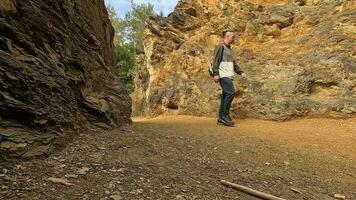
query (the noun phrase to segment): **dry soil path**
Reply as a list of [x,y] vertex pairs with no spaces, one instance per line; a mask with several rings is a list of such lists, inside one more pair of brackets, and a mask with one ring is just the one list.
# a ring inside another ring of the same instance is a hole
[[60,151],[46,158],[24,161],[10,161],[0,164],[0,199],[138,199],[151,199],[204,200],[231,199],[254,200],[257,199],[220,185],[219,181],[223,179],[247,186],[288,199],[313,199],[317,200],[332,199],[335,194],[345,195],[349,200],[356,199],[356,118],[343,120],[337,119],[300,119],[282,123],[250,119],[238,121],[237,126],[233,128],[218,126],[215,119],[184,116],[166,116],[152,119],[134,118],[134,124],[116,130],[82,134]]

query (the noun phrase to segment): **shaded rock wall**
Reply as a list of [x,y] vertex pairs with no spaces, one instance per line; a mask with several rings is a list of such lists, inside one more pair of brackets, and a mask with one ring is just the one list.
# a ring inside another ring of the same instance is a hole
[[0,150],[1,156],[17,156],[30,157],[50,152],[62,139],[71,137],[68,133],[74,131],[82,131],[94,125],[102,127],[111,127],[130,122],[131,106],[131,101],[122,84],[117,81],[113,48],[113,29],[108,18],[103,0],[0,0]]
[[238,76],[235,80],[237,95],[232,107],[232,114],[236,117],[250,117],[282,121],[297,116],[332,117],[347,117],[356,116],[356,56],[355,52],[356,40],[356,2],[349,0],[323,1],[319,0],[273,0],[269,1],[249,0],[181,0],[165,22],[152,18],[152,25],[147,27],[144,38],[145,53],[141,64],[137,68],[134,76],[136,89],[132,95],[133,101],[133,110],[135,115],[183,114],[203,116],[216,116],[221,92],[218,84],[214,84],[208,75],[207,70],[214,46],[222,40],[220,36],[223,30],[229,29],[236,33],[237,40],[233,48],[237,62],[248,76],[245,80]]

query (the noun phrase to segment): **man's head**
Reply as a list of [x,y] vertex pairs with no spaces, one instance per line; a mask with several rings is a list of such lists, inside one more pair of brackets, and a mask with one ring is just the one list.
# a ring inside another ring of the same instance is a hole
[[226,44],[231,45],[234,41],[235,37],[233,32],[229,31],[224,31],[223,33],[224,41]]

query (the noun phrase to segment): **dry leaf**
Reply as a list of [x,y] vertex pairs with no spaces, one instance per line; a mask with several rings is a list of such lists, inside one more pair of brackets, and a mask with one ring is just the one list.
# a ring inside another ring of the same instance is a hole
[[87,174],[87,172],[91,169],[87,167],[84,167],[82,168],[77,171],[78,174],[83,175]]
[[292,191],[297,193],[301,194],[303,193],[299,190],[295,188],[291,188]]
[[334,197],[334,198],[339,199],[345,200],[346,198],[347,197],[339,194],[335,194]]
[[67,178],[74,178],[74,179],[78,178],[78,175],[72,174],[68,174],[64,176]]
[[98,149],[101,150],[106,150],[106,148],[101,146],[98,146]]
[[61,178],[56,178],[50,177],[52,178],[48,178],[48,180],[54,183],[58,183],[68,186],[70,186],[75,185],[68,180],[69,179]]

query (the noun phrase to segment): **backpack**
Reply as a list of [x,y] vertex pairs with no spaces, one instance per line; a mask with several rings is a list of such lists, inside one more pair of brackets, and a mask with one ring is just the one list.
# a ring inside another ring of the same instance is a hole
[[208,70],[210,76],[213,77],[214,76],[213,73],[213,64],[211,60],[210,63]]
[[[213,72],[213,61],[214,57],[210,60],[210,64],[208,70],[210,76],[213,77],[214,77]],[[224,50],[226,48],[223,48],[223,52]]]

